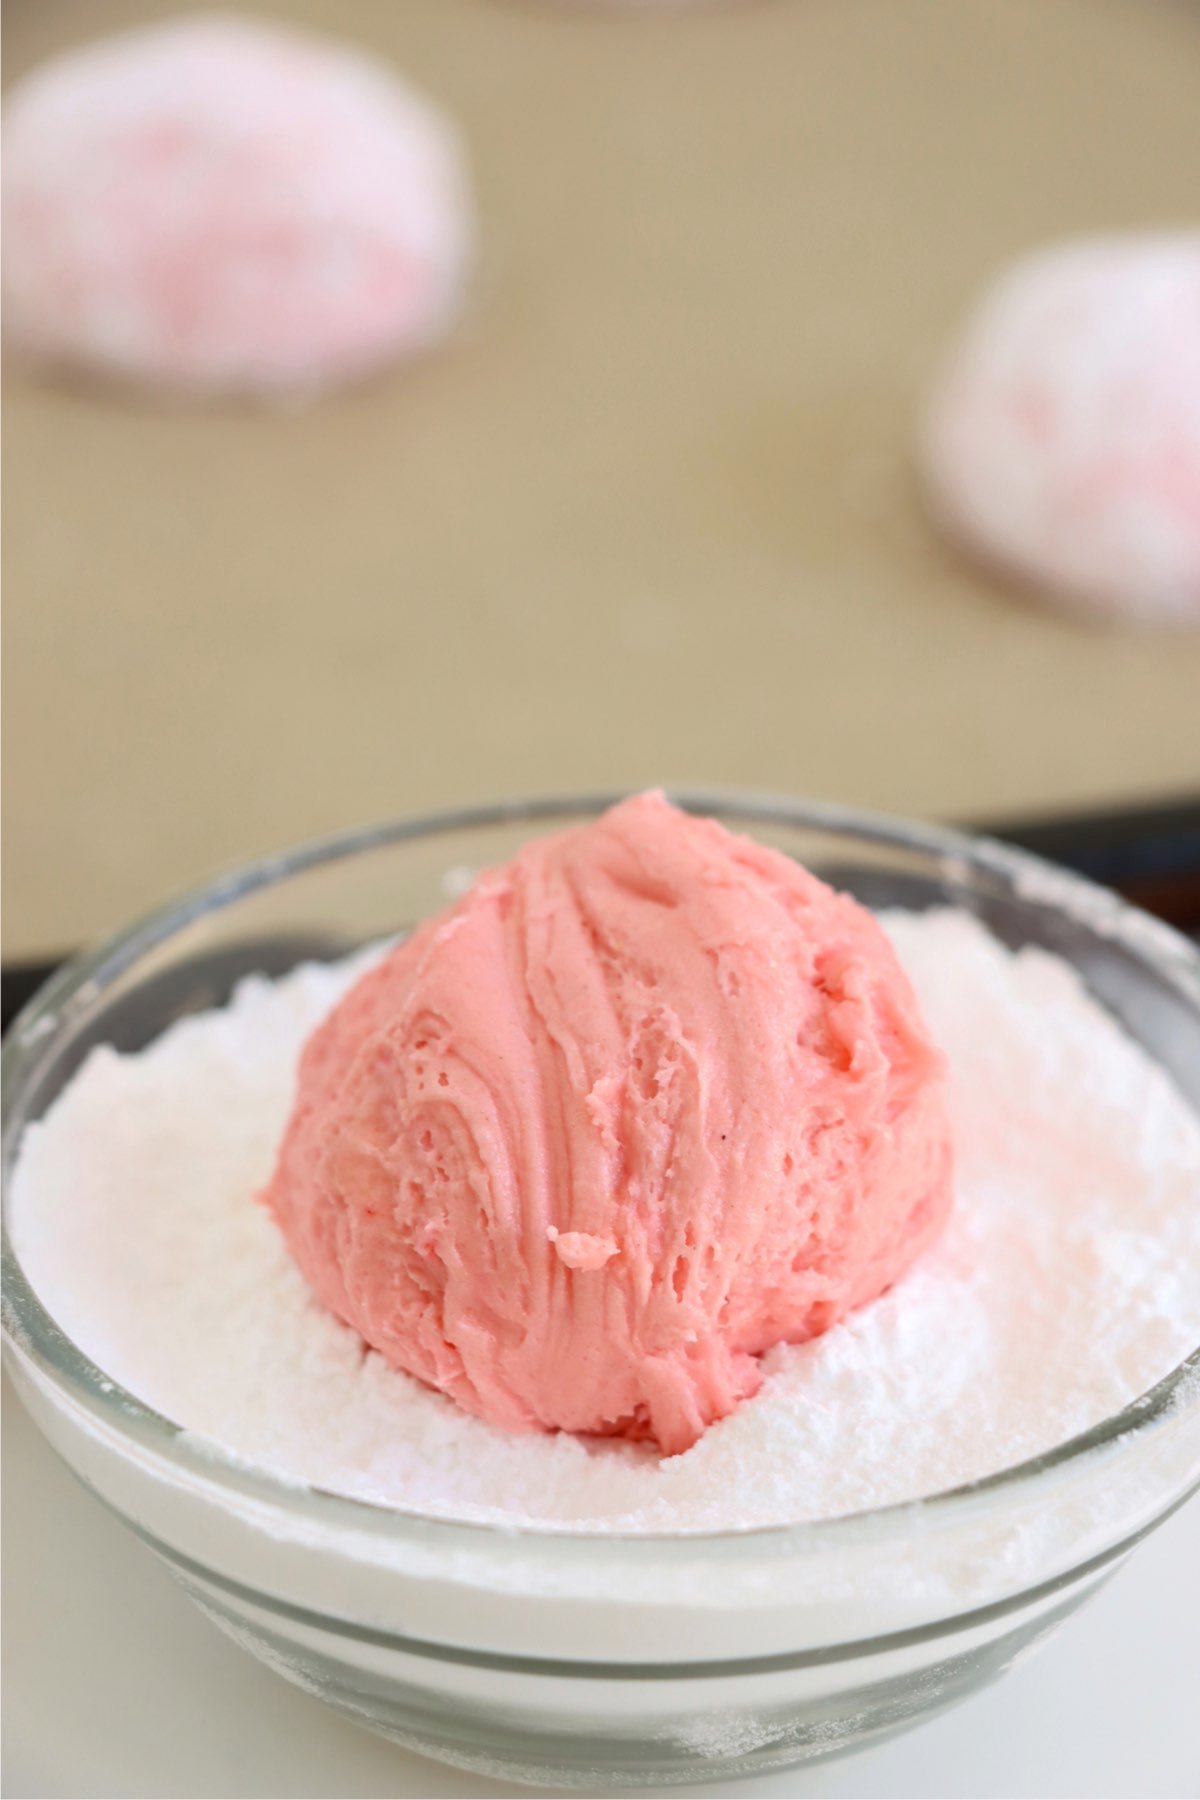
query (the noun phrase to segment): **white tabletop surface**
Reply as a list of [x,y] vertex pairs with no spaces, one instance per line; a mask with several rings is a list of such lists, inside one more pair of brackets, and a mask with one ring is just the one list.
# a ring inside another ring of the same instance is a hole
[[[535,1792],[470,1776],[406,1754],[343,1720],[251,1659],[201,1616],[152,1556],[86,1495],[54,1457],[7,1388],[4,1409],[5,1657],[3,1792],[9,1797],[175,1796],[211,1800],[316,1796],[467,1797],[520,1795]],[[1042,1651],[997,1684],[940,1718],[878,1748],[841,1761],[737,1784],[669,1789],[677,1795],[783,1796],[888,1800],[1020,1796],[1191,1800],[1200,1793],[1200,1726],[1195,1708],[1200,1651],[1200,1504],[1194,1502],[1137,1551],[1132,1563]]]

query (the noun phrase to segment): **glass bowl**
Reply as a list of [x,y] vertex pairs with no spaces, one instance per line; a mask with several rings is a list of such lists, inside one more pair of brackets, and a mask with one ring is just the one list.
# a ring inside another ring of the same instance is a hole
[[[792,1527],[673,1537],[596,1536],[445,1522],[287,1483],[208,1450],[108,1378],[64,1336],[27,1281],[4,1232],[4,1321],[12,1376],[38,1426],[83,1482],[163,1559],[198,1605],[239,1643],[338,1710],[422,1753],[506,1780],[605,1787],[727,1779],[846,1752],[910,1725],[980,1687],[1059,1625],[1200,1482],[1200,1351],[1117,1416],[1032,1462],[914,1503]],[[14,1024],[5,1053],[6,1174],[28,1123],[39,1118],[96,1043],[137,1049],[182,1014],[221,1003],[246,971],[274,972],[396,933],[441,907],[470,871],[507,858],[528,836],[590,818],[617,796],[521,802],[367,829],[259,862],[188,896],[62,970]],[[744,795],[687,793],[673,797],[799,859],[872,905],[967,907],[1009,945],[1039,944],[1063,956],[1200,1111],[1200,958],[1180,937],[1087,883],[998,844],[824,805]]]

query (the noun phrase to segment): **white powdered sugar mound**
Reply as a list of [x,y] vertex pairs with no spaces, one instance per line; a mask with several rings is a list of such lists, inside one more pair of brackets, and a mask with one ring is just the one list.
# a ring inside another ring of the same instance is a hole
[[439,1516],[620,1531],[687,1531],[807,1520],[914,1498],[1011,1466],[1108,1417],[1170,1371],[1200,1340],[1200,1123],[1162,1073],[1053,956],[1005,950],[969,915],[949,912],[884,918],[950,1064],[958,1165],[955,1213],[941,1240],[891,1292],[815,1341],[770,1352],[762,1391],[682,1455],[663,1461],[646,1448],[560,1436],[512,1435],[481,1422],[387,1365],[312,1299],[255,1192],[267,1177],[289,1107],[301,1043],[364,965],[305,966],[280,981],[248,980],[227,1009],[182,1020],[138,1056],[97,1049],[22,1146],[12,1200],[15,1245],[34,1287],[65,1331],[108,1375],[187,1430],[262,1468],[325,1488]]

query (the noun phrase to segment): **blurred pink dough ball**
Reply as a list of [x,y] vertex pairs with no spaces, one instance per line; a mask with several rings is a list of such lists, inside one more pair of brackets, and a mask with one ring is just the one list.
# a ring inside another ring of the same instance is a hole
[[1200,624],[1200,232],[1088,239],[1048,250],[1015,266],[986,293],[937,379],[923,422],[921,449],[924,476],[933,507],[950,533],[1052,597],[1084,613],[1149,623]]
[[457,131],[445,115],[372,59],[297,33],[232,17],[201,15],[120,36],[63,55],[26,76],[9,98],[5,121],[3,177],[5,327],[12,345],[36,360],[192,391],[276,392],[321,389],[423,348],[446,332],[458,304],[474,237],[464,159]]

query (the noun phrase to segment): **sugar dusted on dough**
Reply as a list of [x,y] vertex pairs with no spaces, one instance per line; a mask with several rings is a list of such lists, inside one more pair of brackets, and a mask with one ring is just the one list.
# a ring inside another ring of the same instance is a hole
[[1021,577],[1032,591],[1092,616],[1132,623],[1200,626],[1200,230],[1091,237],[1050,247],[1006,269],[986,291],[939,373],[925,409],[919,446],[926,487],[940,521],[969,547]]
[[307,395],[426,348],[448,330],[459,307],[475,238],[464,151],[450,117],[366,53],[264,20],[198,12],[68,50],[22,77],[9,96],[3,125],[4,317],[6,340],[31,360],[190,394]]

